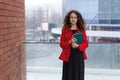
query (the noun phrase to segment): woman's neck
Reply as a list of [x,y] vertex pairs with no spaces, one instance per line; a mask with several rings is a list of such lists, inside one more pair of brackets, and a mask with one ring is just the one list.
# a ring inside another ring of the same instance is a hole
[[71,25],[71,28],[69,29],[73,30],[77,30],[77,26],[75,25]]

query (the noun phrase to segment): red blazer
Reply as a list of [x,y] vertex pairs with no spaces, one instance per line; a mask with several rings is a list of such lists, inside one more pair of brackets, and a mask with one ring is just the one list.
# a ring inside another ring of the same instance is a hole
[[[71,28],[64,28],[63,30],[62,28],[62,33],[60,39],[60,46],[62,49],[62,51],[59,57],[59,59],[64,60],[62,61],[68,62],[70,54],[71,45],[69,43],[70,38],[71,39],[73,34],[71,30],[69,29]],[[82,32],[82,42],[83,43],[79,44],[78,49],[83,52],[83,55],[84,59],[87,59],[87,56],[85,51],[88,46],[88,42],[87,38],[86,33],[84,30],[80,30],[78,28],[76,33]]]

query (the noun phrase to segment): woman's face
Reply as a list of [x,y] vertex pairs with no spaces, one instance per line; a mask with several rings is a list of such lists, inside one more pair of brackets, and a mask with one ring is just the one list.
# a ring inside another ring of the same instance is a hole
[[70,16],[70,21],[71,25],[76,25],[78,18],[77,20],[77,15],[75,13],[71,13]]

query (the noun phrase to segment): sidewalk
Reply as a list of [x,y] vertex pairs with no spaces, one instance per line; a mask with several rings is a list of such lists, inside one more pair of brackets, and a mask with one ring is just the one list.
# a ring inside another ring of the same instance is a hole
[[[48,68],[50,67],[47,68],[43,67],[45,68],[40,68],[34,67],[36,68],[28,67],[27,68],[27,80],[61,80],[61,73],[62,75],[61,70],[60,68]],[[116,70],[106,69],[85,69],[85,80],[119,80],[120,78],[120,70]]]

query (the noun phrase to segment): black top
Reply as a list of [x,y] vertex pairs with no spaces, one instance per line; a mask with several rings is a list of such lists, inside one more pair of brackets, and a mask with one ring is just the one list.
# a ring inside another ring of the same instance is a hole
[[75,34],[77,30],[71,30],[73,34]]
[[[73,34],[75,34],[77,30],[71,30]],[[75,50],[77,49],[73,49],[71,46],[71,49]]]

